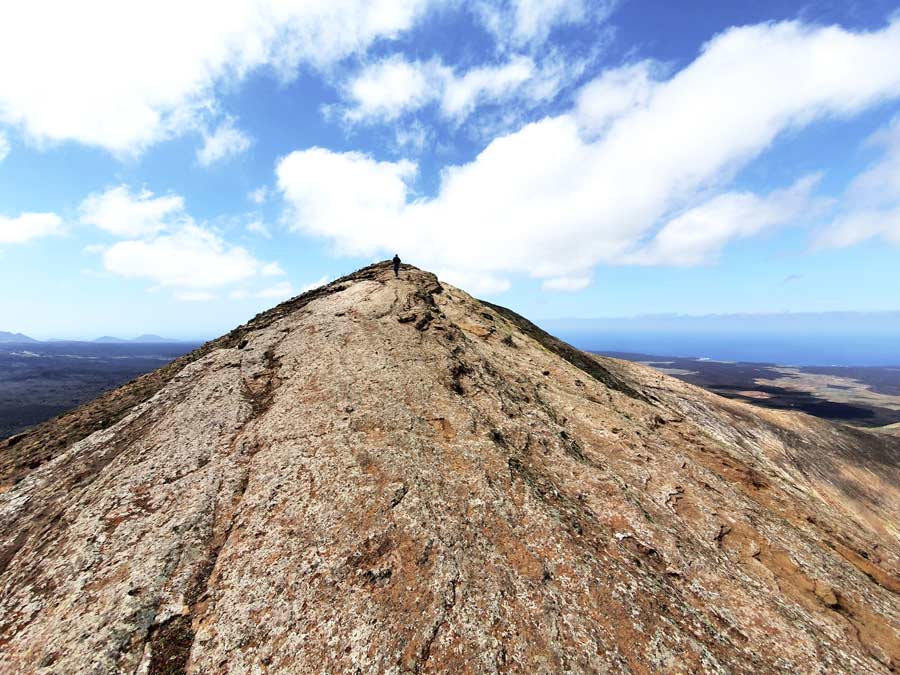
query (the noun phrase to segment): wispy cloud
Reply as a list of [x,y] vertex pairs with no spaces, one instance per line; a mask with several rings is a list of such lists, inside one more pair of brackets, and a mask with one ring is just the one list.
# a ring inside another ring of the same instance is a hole
[[253,220],[246,225],[247,231],[263,237],[270,240],[272,236],[270,231],[266,224],[258,220]]
[[248,193],[248,199],[255,204],[260,205],[266,202],[269,194],[269,190],[267,186],[262,186]]
[[204,134],[204,145],[198,149],[196,155],[198,163],[202,166],[207,167],[217,162],[223,161],[240,154],[249,149],[251,145],[251,139],[242,131],[235,126],[235,121],[229,118],[219,124],[213,132]]
[[839,203],[838,214],[818,232],[815,244],[818,248],[841,248],[854,245],[878,237],[895,245],[900,245],[900,115],[866,141],[866,145],[883,149],[881,157],[852,181]]
[[455,124],[463,123],[479,106],[513,102],[535,105],[552,99],[566,86],[580,75],[586,64],[585,60],[567,63],[558,56],[549,55],[538,64],[531,55],[513,55],[498,63],[490,63],[458,72],[438,59],[426,61],[410,61],[397,53],[366,66],[344,85],[343,94],[348,103],[342,118],[351,123],[389,122],[435,103],[439,116]]

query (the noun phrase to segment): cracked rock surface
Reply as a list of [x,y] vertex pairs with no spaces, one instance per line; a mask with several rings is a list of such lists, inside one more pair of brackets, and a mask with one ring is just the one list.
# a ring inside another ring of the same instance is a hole
[[118,401],[113,424],[99,430],[82,423],[106,403],[85,407],[0,447],[0,673],[781,673],[891,673],[900,668],[900,438],[726,400],[643,366],[579,353],[508,310],[478,301],[407,265],[396,280],[388,264],[377,264],[274,308],[156,375],[97,401]]

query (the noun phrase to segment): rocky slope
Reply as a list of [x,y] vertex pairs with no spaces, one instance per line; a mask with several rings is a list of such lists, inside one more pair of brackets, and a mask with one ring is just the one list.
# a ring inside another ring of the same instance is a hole
[[889,673],[900,665],[900,439],[725,400],[642,366],[582,354],[505,309],[485,304],[415,268],[404,268],[399,281],[386,264],[376,265],[279,306],[166,368],[0,447],[0,673],[346,673],[494,672]]

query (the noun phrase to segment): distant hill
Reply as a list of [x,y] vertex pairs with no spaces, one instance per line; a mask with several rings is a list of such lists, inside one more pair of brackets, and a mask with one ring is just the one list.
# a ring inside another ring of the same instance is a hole
[[20,333],[16,333],[0,331],[0,343],[34,343],[39,341]]
[[98,343],[124,343],[128,341],[126,340],[111,336],[102,336],[92,341]]

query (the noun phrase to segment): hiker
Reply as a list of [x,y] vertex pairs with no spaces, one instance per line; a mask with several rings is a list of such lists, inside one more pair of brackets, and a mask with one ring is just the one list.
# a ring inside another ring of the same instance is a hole
[[394,274],[395,272],[395,277],[399,278],[399,272],[401,261],[400,257],[396,253],[392,259]]

